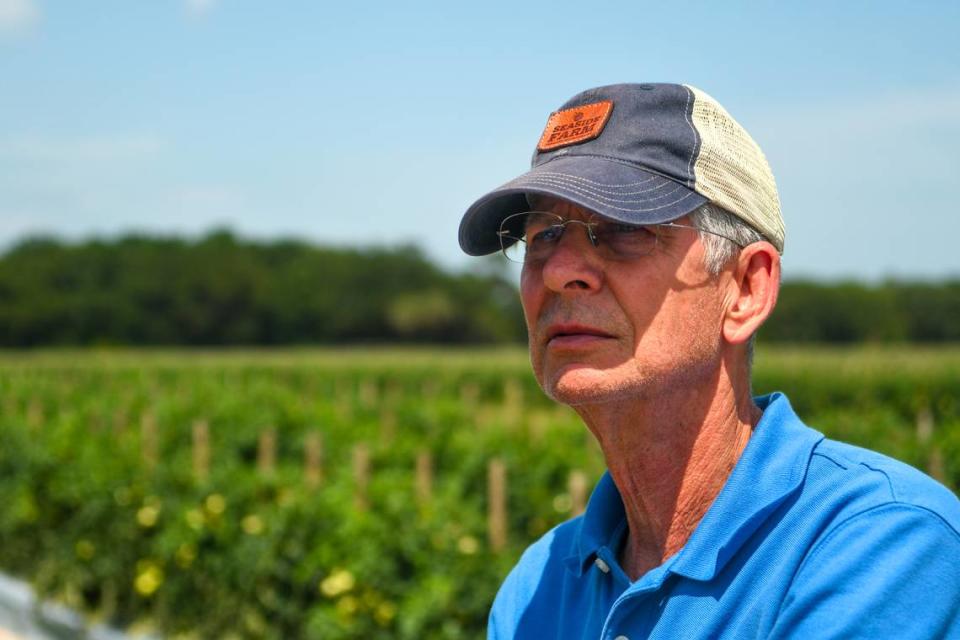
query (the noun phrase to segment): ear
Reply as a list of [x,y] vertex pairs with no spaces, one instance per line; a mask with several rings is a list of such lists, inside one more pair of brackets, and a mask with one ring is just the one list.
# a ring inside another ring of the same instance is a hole
[[768,242],[756,242],[748,245],[742,249],[733,267],[728,294],[728,304],[723,323],[723,334],[726,341],[732,344],[745,343],[759,328],[771,313],[776,303],[780,282],[780,256],[776,249]]

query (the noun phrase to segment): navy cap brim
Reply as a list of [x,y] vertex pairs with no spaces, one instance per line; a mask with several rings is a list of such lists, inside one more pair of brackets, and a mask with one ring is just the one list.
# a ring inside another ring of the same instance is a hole
[[467,209],[459,229],[459,243],[465,254],[477,256],[489,254],[501,249],[497,232],[503,219],[510,215],[528,210],[527,194],[535,194],[559,197],[610,219],[631,224],[653,224],[672,221],[685,215],[708,202],[707,198],[677,182],[627,163],[598,156],[571,155],[555,157],[483,196]]

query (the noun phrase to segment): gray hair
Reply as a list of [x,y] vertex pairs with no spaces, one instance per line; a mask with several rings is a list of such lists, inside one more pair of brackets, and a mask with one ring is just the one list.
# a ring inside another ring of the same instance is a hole
[[[704,247],[704,266],[711,275],[717,276],[732,258],[737,255],[742,247],[765,239],[762,234],[741,219],[715,204],[707,203],[690,214],[691,224],[700,230],[700,237]],[[747,368],[751,371],[754,355],[756,334],[752,334],[747,344]]]
[[700,237],[705,249],[705,266],[710,275],[718,275],[730,260],[737,255],[742,247],[752,243],[764,240],[763,235],[737,216],[714,204],[707,203],[690,214],[691,225],[701,230]]

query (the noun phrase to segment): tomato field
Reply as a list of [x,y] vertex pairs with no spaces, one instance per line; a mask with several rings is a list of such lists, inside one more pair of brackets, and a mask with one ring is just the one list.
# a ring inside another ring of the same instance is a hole
[[[477,638],[483,635],[487,610],[498,585],[527,544],[554,525],[578,512],[604,467],[601,454],[573,412],[550,402],[538,391],[521,350],[367,349],[359,350],[173,351],[13,351],[0,355],[0,538],[0,570],[29,580],[42,595],[121,627],[181,638]],[[804,421],[832,437],[877,449],[929,472],[956,491],[960,484],[960,348],[929,349],[760,349],[755,369],[754,392],[785,391]]]

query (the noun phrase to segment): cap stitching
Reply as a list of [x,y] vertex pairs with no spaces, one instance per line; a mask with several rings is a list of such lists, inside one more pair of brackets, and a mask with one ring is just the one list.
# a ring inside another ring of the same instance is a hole
[[[649,176],[640,181],[627,183],[613,184],[605,183],[580,176],[575,176],[559,172],[536,171],[533,176],[548,175],[558,175],[575,177],[584,182],[603,187],[613,188],[638,186],[660,178],[664,180],[670,180],[658,175]],[[525,179],[528,175],[524,174],[504,184],[504,186],[511,184],[519,180]]]
[[[586,193],[590,193],[599,198],[610,200],[612,202],[650,202],[663,199],[669,196],[684,187],[672,182],[673,189],[660,195],[643,198],[616,198],[605,195],[605,191],[590,188],[579,184],[574,180],[566,179],[562,177],[536,177],[529,180],[524,183],[529,185],[544,184],[552,184],[564,186],[568,185],[579,189]],[[635,195],[637,194],[623,193],[615,195]]]
[[644,165],[616,156],[597,153],[577,153],[573,154],[555,155],[538,164],[532,166],[531,171],[535,170],[539,167],[543,166],[550,162],[560,159],[567,159],[583,157],[599,158],[625,166],[632,168],[641,170],[656,176],[675,182],[682,182],[671,176],[666,175],[662,172]]
[[[663,210],[678,204],[692,195],[692,192],[687,192],[684,196],[677,200],[654,207],[638,208],[632,208],[620,207],[610,204],[604,202],[587,194],[580,194],[586,199],[615,210],[636,213],[642,213]],[[571,189],[572,192],[576,193],[576,189]]]
[[[672,185],[676,187],[676,183],[665,179],[651,188],[633,191],[622,191],[614,189],[617,187],[627,187],[636,185],[606,185],[580,177],[575,175],[556,172],[543,172],[535,175],[517,178],[501,188],[507,188],[521,184],[532,180],[557,178],[560,179],[567,179],[575,182],[586,183],[583,188],[590,188],[595,191],[601,193],[609,193],[619,195],[634,195],[652,192]],[[602,188],[602,186],[607,186],[615,188]],[[644,183],[636,183],[637,187]],[[646,182],[654,180],[652,178]]]
[[610,202],[630,202],[616,200],[606,199],[606,201],[596,197],[592,194],[574,186],[560,184],[572,193],[579,195],[588,200],[615,210],[635,213],[639,213],[662,210],[675,205],[692,196],[696,192],[690,191],[686,191],[683,196],[676,200],[653,207],[645,208],[634,208],[620,207]]

